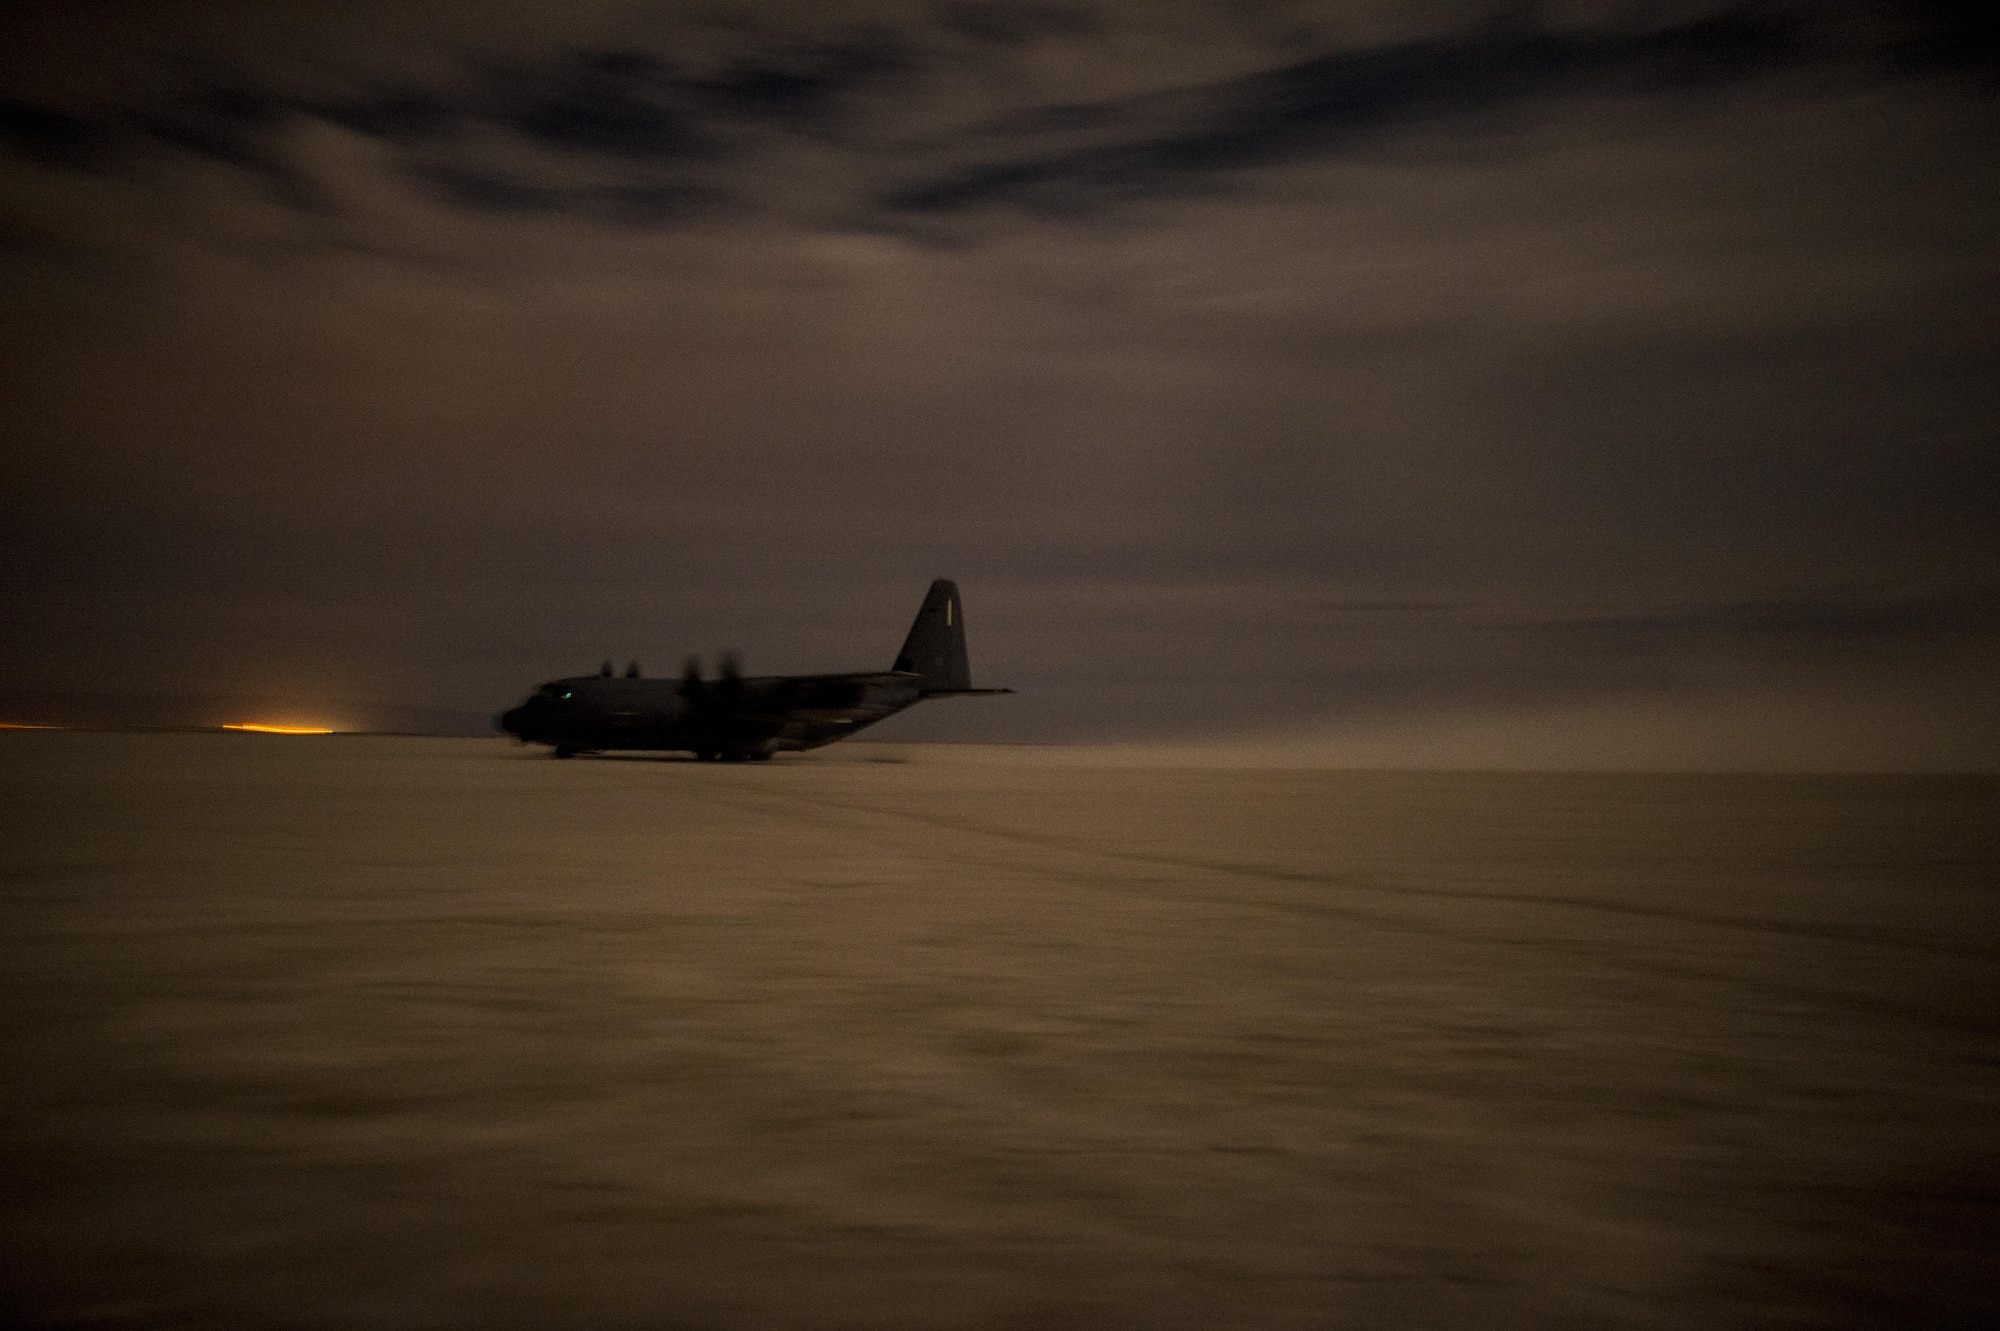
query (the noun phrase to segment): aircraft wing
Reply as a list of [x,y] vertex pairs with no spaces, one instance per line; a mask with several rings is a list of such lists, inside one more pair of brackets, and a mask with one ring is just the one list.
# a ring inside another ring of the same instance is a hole
[[920,681],[921,677],[913,672],[899,671],[881,672],[855,672],[813,675],[779,676],[774,678],[790,683],[806,684],[827,683],[844,683],[864,685],[885,685]]
[[[799,682],[835,682],[862,685],[883,685],[912,682],[921,682],[924,677],[916,672],[904,671],[786,677]],[[924,690],[923,697],[986,696],[1012,694],[1017,691],[1010,688],[945,688]]]

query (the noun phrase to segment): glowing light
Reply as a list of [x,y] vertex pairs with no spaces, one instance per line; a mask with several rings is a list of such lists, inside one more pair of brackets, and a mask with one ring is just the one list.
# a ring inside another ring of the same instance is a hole
[[226,730],[268,734],[295,735],[320,735],[336,733],[329,728],[273,725],[254,723],[242,723],[240,724],[224,724],[222,728]]
[[0,730],[53,730],[65,728],[60,726],[22,723],[12,723],[0,722]]

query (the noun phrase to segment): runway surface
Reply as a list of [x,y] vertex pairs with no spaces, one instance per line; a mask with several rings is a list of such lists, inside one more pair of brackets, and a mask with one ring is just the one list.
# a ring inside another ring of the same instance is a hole
[[1366,774],[1105,766],[1059,752],[839,746],[805,760],[735,767],[646,760],[552,761],[499,741],[16,733],[0,736],[0,956],[6,1015],[0,1125],[5,1317],[31,1325],[104,1328],[1976,1327],[2000,1317],[2000,778]]

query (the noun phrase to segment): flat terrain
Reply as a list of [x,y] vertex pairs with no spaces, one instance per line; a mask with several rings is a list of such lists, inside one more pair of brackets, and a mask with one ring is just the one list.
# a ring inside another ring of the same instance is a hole
[[33,1325],[105,1328],[1767,1327],[2000,1324],[2000,779],[1426,774],[1097,767],[1057,753],[848,746],[760,766],[543,758],[500,741],[0,734],[1,1315]]

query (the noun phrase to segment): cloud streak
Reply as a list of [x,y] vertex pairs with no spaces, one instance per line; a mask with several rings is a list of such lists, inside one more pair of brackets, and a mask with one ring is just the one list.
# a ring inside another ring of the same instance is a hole
[[[1068,107],[1028,119],[1031,128],[1074,122],[1070,137],[1095,141],[1065,150],[1032,152],[952,172],[893,191],[882,200],[890,210],[932,214],[1000,204],[1067,216],[1121,200],[1187,187],[1186,182],[1302,156],[1334,154],[1399,127],[1575,91],[1654,92],[1733,81],[1787,67],[1798,58],[1798,42],[1785,25],[1740,11],[1713,16],[1656,31],[1629,34],[1489,27],[1369,49],[1336,51],[1213,86],[1113,104]],[[1060,137],[1043,127],[1040,138]]]
[[[888,227],[996,208],[1070,220],[1135,200],[1209,190],[1249,169],[1355,153],[1391,134],[1560,97],[1685,97],[1792,70],[1894,56],[1910,67],[1980,58],[1979,24],[1949,7],[1922,8],[1902,39],[1861,52],[1778,8],[1725,8],[1679,21],[1617,29],[1480,18],[1464,26],[1371,45],[1338,46],[1227,76],[1098,101],[1049,100],[1010,68],[1043,43],[1111,47],[1122,26],[1113,11],[1041,5],[942,5],[884,22],[788,33],[775,18],[705,39],[699,59],[676,55],[690,28],[670,21],[640,34],[642,42],[473,61],[426,83],[356,70],[193,66],[169,92],[98,117],[18,99],[0,105],[0,131],[18,153],[69,170],[102,170],[167,148],[239,170],[301,209],[328,206],[292,155],[300,122],[323,121],[390,147],[407,179],[447,205],[480,212],[567,212],[605,225],[649,227],[704,219],[710,207],[770,209],[786,196],[755,180],[780,155],[804,151],[843,162],[844,195],[816,201],[821,224]],[[956,89],[971,81],[1006,89],[969,121]]]

